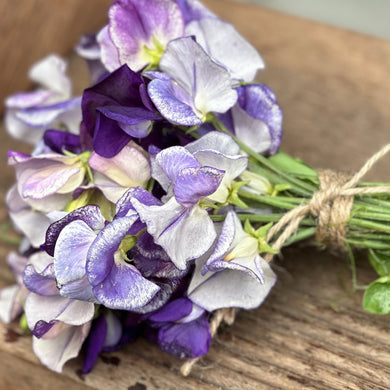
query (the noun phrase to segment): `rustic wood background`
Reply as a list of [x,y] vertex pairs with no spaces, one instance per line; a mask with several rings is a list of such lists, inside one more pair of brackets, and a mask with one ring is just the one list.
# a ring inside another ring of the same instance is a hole
[[[189,378],[182,378],[179,373],[180,361],[159,351],[156,346],[141,340],[119,352],[105,355],[99,362],[92,373],[82,379],[78,374],[80,359],[68,363],[62,375],[55,374],[42,367],[31,351],[30,337],[20,337],[0,324],[0,389],[81,389],[119,389],[123,390],[190,389],[384,389],[390,389],[390,329],[389,316],[373,316],[361,310],[361,292],[338,302],[339,313],[330,308],[330,302],[346,295],[340,284],[340,276],[349,287],[351,278],[344,259],[304,246],[286,249],[275,267],[280,279],[264,305],[252,312],[241,312],[233,326],[222,330],[214,341],[210,352],[193,371]],[[248,5],[222,0],[207,0],[206,4],[225,19],[235,24],[238,30],[258,48],[267,63],[267,69],[257,77],[274,89],[284,110],[285,122],[284,150],[318,167],[356,171],[369,156],[390,140],[390,112],[387,105],[390,92],[390,42],[384,41]],[[84,65],[72,56],[71,69],[79,92],[88,82]],[[358,265],[359,284],[367,284],[375,277],[362,255]],[[371,177],[389,181],[389,158],[378,165]],[[5,167],[1,180],[1,198],[13,181],[13,172]],[[4,162],[6,149],[22,147],[9,139],[3,130],[0,146]],[[4,266],[0,273],[0,287],[12,282],[11,274]],[[1,263],[11,247],[1,243],[0,250]],[[72,14],[72,1],[62,1],[63,11]],[[5,205],[0,207],[0,223],[7,220]],[[73,27],[65,22],[63,30],[70,34]],[[58,44],[58,37],[52,36],[52,43]]]

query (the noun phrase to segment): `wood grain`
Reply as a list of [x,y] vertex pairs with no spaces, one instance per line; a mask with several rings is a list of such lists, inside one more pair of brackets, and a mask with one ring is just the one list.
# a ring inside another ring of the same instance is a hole
[[[330,303],[346,294],[339,282],[339,275],[344,271],[343,281],[350,287],[350,274],[345,260],[309,247],[301,246],[287,249],[274,266],[279,278],[278,284],[264,304],[257,310],[239,313],[237,320],[233,326],[222,330],[214,341],[210,354],[195,367],[190,377],[185,379],[179,376],[180,362],[142,339],[124,349],[101,358],[92,373],[81,379],[77,373],[81,363],[80,358],[68,363],[62,376],[52,373],[41,366],[31,351],[30,337],[20,337],[14,342],[6,342],[6,337],[0,337],[0,359],[4,362],[0,366],[0,389],[49,388],[148,390],[161,389],[230,389],[355,389],[390,389],[390,334],[389,316],[374,316],[363,311],[360,304],[362,296],[358,293],[337,303],[339,312],[332,310]],[[318,167],[356,170],[369,156],[390,139],[390,113],[386,107],[389,94],[390,43],[252,6],[220,0],[208,0],[207,4],[216,12],[233,23],[261,52],[268,66],[258,77],[275,90],[285,113],[283,149]],[[359,283],[365,284],[376,278],[363,256],[358,261]],[[88,82],[80,62],[72,58],[71,68],[79,89]],[[1,178],[1,195],[13,181],[12,170],[7,169]],[[373,177],[389,180],[387,160],[379,165]],[[11,273],[4,268],[0,273],[0,287],[12,281]],[[3,153],[9,148],[16,147],[3,133],[0,147]],[[0,245],[2,262],[10,246]],[[0,207],[0,223],[6,219],[6,213],[4,206]],[[7,334],[5,327],[1,324],[0,333]]]
[[0,101],[10,94],[18,90],[25,90],[30,84],[27,78],[27,71],[32,64],[47,55],[53,52],[64,55],[69,53],[78,40],[80,34],[93,32],[104,24],[106,19],[106,11],[110,3],[110,0],[26,0],[2,0],[0,4],[1,21],[0,26],[0,62],[1,66],[0,81]]

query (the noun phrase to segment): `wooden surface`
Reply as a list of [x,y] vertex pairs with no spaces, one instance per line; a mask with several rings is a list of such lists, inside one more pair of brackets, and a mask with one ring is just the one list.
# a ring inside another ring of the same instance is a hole
[[[210,353],[193,371],[190,377],[185,379],[179,376],[180,361],[159,351],[157,347],[143,340],[126,347],[123,351],[104,356],[91,374],[81,379],[78,375],[79,359],[67,364],[62,376],[52,373],[40,365],[31,351],[30,337],[13,338],[1,324],[0,353],[0,389],[119,389],[123,390],[188,389],[386,389],[390,389],[390,316],[375,316],[364,312],[360,306],[361,292],[338,303],[338,314],[330,306],[330,302],[346,294],[339,284],[339,275],[344,270],[343,280],[348,284],[351,275],[345,268],[345,260],[311,248],[296,247],[285,250],[276,267],[280,279],[264,305],[252,312],[241,312],[233,326],[222,330],[214,341]],[[231,3],[225,0],[208,0],[207,4],[216,12],[231,22],[259,49],[267,64],[267,70],[259,74],[259,80],[270,85],[276,92],[285,114],[285,136],[283,149],[319,167],[355,170],[383,144],[390,141],[390,112],[387,105],[390,92],[390,42],[383,41],[247,5]],[[376,277],[362,258],[358,266],[359,284],[368,283]],[[389,158],[379,165],[374,175],[378,179],[389,180]],[[2,197],[13,179],[12,170],[6,169],[2,177],[1,188]],[[0,286],[11,282],[10,272],[4,268],[0,274]],[[83,83],[80,62],[72,64],[79,85]],[[1,134],[2,155],[12,146],[6,135]],[[6,219],[6,212],[3,205],[0,209],[0,223]],[[2,262],[9,247],[2,245],[0,251]]]
[[[91,33],[98,29],[106,20],[105,11],[110,4],[110,0],[1,0],[0,5],[1,22],[0,27],[0,62],[1,66],[0,81],[0,101],[10,94],[16,91],[25,89],[28,84],[27,72],[31,64],[52,52],[63,54],[67,53],[78,41],[79,36],[83,33]],[[4,108],[0,104],[0,114]]]

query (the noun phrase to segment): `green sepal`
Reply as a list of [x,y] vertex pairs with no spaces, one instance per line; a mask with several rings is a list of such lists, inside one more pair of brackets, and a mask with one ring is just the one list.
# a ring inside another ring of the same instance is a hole
[[384,315],[390,313],[390,276],[386,276],[378,279],[369,285],[364,294],[363,301],[363,305],[364,309],[371,313]]
[[317,175],[316,171],[311,168],[299,159],[293,158],[284,152],[280,151],[280,152],[273,156],[268,159],[280,169],[297,177],[302,178],[317,179],[318,175]]
[[237,206],[243,209],[247,209],[249,208],[247,204],[240,198],[238,193],[241,188],[249,183],[249,181],[233,181],[231,184],[229,195],[227,199],[227,203]]
[[272,196],[276,196],[280,193],[291,189],[292,188],[291,185],[287,184],[277,184],[273,187],[272,191],[270,195]]
[[244,231],[248,234],[257,239],[258,243],[258,249],[259,253],[267,253],[276,254],[279,252],[275,250],[266,242],[266,237],[270,228],[271,228],[273,224],[272,222],[266,225],[262,226],[256,230],[255,230],[251,224],[248,219],[247,219],[244,224]]
[[368,257],[371,265],[378,274],[380,276],[390,276],[390,252],[376,251],[372,249],[369,249],[368,253]]
[[27,319],[25,313],[23,313],[19,321],[19,325],[22,331],[27,334],[31,332],[30,331],[27,323]]

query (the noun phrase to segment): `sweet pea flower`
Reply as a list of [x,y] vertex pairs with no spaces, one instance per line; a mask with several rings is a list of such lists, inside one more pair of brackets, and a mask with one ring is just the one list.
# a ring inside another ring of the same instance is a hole
[[233,211],[229,211],[215,246],[211,253],[196,261],[196,268],[188,290],[188,297],[198,305],[208,311],[213,311],[221,308],[238,307],[246,309],[252,309],[258,307],[264,300],[276,281],[276,277],[266,261],[261,258],[258,253],[258,241],[243,230],[241,223]]
[[51,211],[62,210],[71,198],[72,192],[82,184],[86,173],[88,169],[88,160],[90,153],[86,152],[80,155],[62,155],[53,153],[31,156],[11,150],[8,154],[8,164],[15,168],[17,180],[17,189],[20,197],[35,209],[46,213]]
[[250,146],[255,152],[260,153],[268,152],[274,155],[278,150],[282,137],[282,123],[283,117],[281,109],[277,103],[275,95],[271,89],[265,85],[259,84],[251,84],[237,88],[238,96],[237,104],[227,113],[219,116],[220,118],[230,131],[231,131],[243,142]]
[[185,31],[185,36],[194,36],[197,42],[209,55],[215,62],[228,70],[232,79],[241,80],[247,82],[251,82],[254,78],[258,70],[263,69],[265,65],[261,57],[255,48],[238,33],[234,26],[217,18],[209,18],[211,17],[193,21],[186,26]]
[[25,310],[27,324],[33,334],[33,346],[34,352],[43,363],[54,371],[61,372],[64,364],[70,359],[78,355],[82,345],[88,334],[94,314],[94,303],[65,298],[59,295],[54,272],[53,258],[44,252],[39,252],[31,257],[24,271],[23,278],[24,283],[30,291],[26,299]]
[[117,203],[117,211],[114,220],[103,228],[91,245],[87,253],[86,271],[89,282],[92,286],[93,292],[98,301],[105,306],[112,309],[129,310],[143,313],[157,309],[163,305],[180,283],[180,279],[186,274],[188,270],[181,271],[176,268],[162,248],[155,244],[150,236],[144,231],[144,227],[132,205],[129,199],[137,199],[145,204],[154,205],[161,203],[145,190],[139,187],[130,189]]
[[12,136],[20,140],[26,141],[32,144],[36,144],[41,138],[45,130],[61,124],[65,126],[68,131],[77,134],[79,131],[79,126],[81,119],[80,98],[71,98],[71,84],[66,72],[66,64],[63,59],[55,55],[50,55],[45,58],[34,65],[31,69],[29,75],[31,80],[42,86],[38,90],[31,92],[15,94],[6,99],[5,105],[7,109],[5,117],[6,128]]
[[132,204],[139,214],[142,221],[146,224],[148,231],[154,238],[156,243],[164,248],[176,266],[180,269],[186,268],[188,262],[201,256],[210,248],[216,236],[215,229],[206,209],[200,206],[200,202],[204,200],[213,202],[218,201],[222,203],[228,200],[230,186],[234,178],[241,174],[247,167],[247,158],[239,155],[239,147],[230,136],[217,132],[211,132],[184,147],[177,146],[165,149],[152,157],[152,177],[158,181],[167,194],[165,198],[166,204],[148,206],[136,199],[132,200]]
[[149,160],[146,152],[132,141],[127,145],[115,156],[111,158],[106,158],[101,156],[94,151],[89,160],[89,164],[94,172],[94,185],[101,190],[107,199],[115,204],[125,192],[131,187],[145,187],[151,177]]
[[98,35],[97,39],[101,47],[102,61],[109,71],[113,71],[121,65],[126,64],[133,70],[137,72],[149,65],[156,66],[165,49],[166,45],[173,39],[183,36],[184,30],[184,24],[183,15],[178,4],[173,0],[118,0],[113,3],[109,10],[109,23]]
[[23,307],[28,291],[24,285],[22,277],[24,269],[28,261],[28,258],[12,251],[7,257],[7,264],[11,267],[17,283],[13,285],[0,289],[0,319],[7,324],[14,320],[23,313]]
[[166,352],[172,354],[181,359],[195,358],[207,354],[211,343],[211,334],[206,312],[187,298],[179,298],[169,303],[151,315],[148,319],[149,326],[157,330],[157,341],[161,349]]
[[141,76],[129,69],[127,65],[123,65],[99,83],[85,90],[83,94],[82,103],[83,122],[82,137],[92,137],[94,150],[101,156],[108,158],[114,157],[134,138],[138,139],[146,137],[150,132],[153,121],[157,121],[161,119],[153,107],[146,92],[146,86]]
[[152,72],[151,77],[155,78],[148,84],[148,92],[151,99],[162,116],[174,124],[189,126],[200,125],[207,120],[209,113],[225,113],[237,102],[237,93],[232,87],[231,77],[227,70],[213,61],[199,44],[191,37],[175,39],[169,43],[166,51],[160,60],[159,69],[164,73]]

